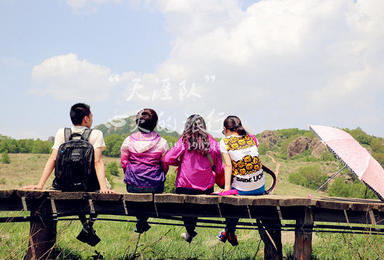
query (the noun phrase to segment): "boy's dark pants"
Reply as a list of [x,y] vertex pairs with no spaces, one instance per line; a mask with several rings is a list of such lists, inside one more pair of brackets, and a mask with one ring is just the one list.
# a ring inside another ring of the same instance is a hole
[[[207,195],[213,193],[213,187],[210,188],[206,190],[200,190],[189,188],[185,188],[179,187],[181,188],[176,188],[176,193],[178,194],[197,195]],[[192,235],[194,231],[197,223],[197,217],[187,217],[183,216],[182,218],[187,232]]]

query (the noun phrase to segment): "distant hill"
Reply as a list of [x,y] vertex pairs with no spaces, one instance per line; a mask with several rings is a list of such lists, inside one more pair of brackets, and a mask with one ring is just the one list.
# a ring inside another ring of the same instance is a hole
[[[137,127],[135,121],[135,116],[130,116],[128,117],[119,119],[115,119],[109,122],[95,126],[94,128],[102,131],[104,135],[104,137],[107,137],[111,135],[116,134],[123,136],[127,136],[137,131]],[[168,136],[177,137],[177,139],[180,135],[179,133],[175,131],[171,131],[167,129],[163,129],[158,127],[156,127],[156,131],[158,132],[160,136]]]

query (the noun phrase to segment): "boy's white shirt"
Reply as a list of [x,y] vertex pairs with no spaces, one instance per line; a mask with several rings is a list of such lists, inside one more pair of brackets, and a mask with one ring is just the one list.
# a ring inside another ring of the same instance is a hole
[[[106,148],[105,141],[104,142],[103,134],[100,130],[96,129],[93,129],[88,140],[90,144],[92,144],[94,148],[94,149],[101,148],[103,152]],[[60,128],[57,132],[55,138],[54,144],[52,147],[52,149],[58,150],[61,144],[65,142],[64,132],[64,128]],[[72,128],[71,126],[72,133],[75,133],[82,134],[87,127],[83,126],[73,126]]]

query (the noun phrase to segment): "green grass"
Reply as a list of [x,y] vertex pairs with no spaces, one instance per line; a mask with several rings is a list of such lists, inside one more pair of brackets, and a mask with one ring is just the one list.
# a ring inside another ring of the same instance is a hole
[[[197,228],[198,235],[190,245],[180,238],[180,234],[186,230],[180,226],[153,225],[149,231],[140,236],[133,232],[135,224],[124,222],[96,221],[95,226],[96,232],[102,240],[96,247],[91,247],[75,239],[81,228],[80,221],[60,221],[58,225],[57,248],[55,253],[58,259],[97,259],[97,255],[106,259],[131,259],[135,257],[142,259],[263,259],[263,243],[260,244],[260,250],[256,252],[260,238],[256,230],[238,230],[239,247],[232,247],[229,243],[223,244],[215,240],[220,228]],[[384,252],[384,240],[382,236],[322,234],[317,233],[313,237],[313,251],[314,259],[379,259],[377,251]],[[337,171],[341,165],[336,161],[325,161],[287,160],[278,158],[279,151],[269,151],[261,157],[262,163],[274,170],[279,166],[278,182],[273,194],[307,197],[310,193],[313,197],[327,196],[325,192],[315,192],[311,189],[290,183],[288,179],[289,175],[303,167],[312,166],[320,167],[323,173],[331,174]],[[42,154],[9,154],[11,164],[0,164],[0,189],[13,189],[30,184],[36,184],[39,179],[48,155]],[[22,259],[27,250],[29,229],[29,223],[0,223],[0,259]],[[284,256],[291,260],[294,240],[294,232],[282,232],[282,240],[284,247]],[[120,193],[125,193],[125,186],[123,182],[123,172],[119,169],[118,176],[110,175],[114,184],[114,190]],[[175,176],[175,168],[172,167],[167,176],[166,186],[168,192],[174,188]],[[29,212],[0,212],[0,217],[9,216],[26,216]],[[119,164],[119,158],[104,157],[105,165],[115,162]],[[134,217],[114,217],[119,219],[134,220]],[[152,218],[148,221],[161,222],[167,221]],[[46,186],[47,187],[52,183],[52,175]],[[267,187],[271,181],[267,176]]]

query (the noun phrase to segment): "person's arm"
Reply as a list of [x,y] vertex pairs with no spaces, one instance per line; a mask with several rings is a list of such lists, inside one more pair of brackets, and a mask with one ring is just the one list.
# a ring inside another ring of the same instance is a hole
[[54,149],[52,149],[52,152],[45,166],[41,177],[37,185],[30,185],[22,187],[22,189],[36,189],[40,190],[43,189],[46,182],[52,173],[52,172],[55,167],[55,166],[57,155],[58,150]]
[[129,153],[128,149],[125,149],[121,148],[121,166],[123,170],[123,171],[125,175],[126,168],[128,163],[128,159]]
[[225,184],[224,191],[227,191],[231,189],[231,185],[232,169],[232,164],[231,159],[228,153],[223,153],[223,155],[225,166]]
[[107,186],[105,174],[105,169],[104,164],[102,158],[102,149],[100,148],[96,148],[94,152],[95,160],[95,168],[97,177],[100,187],[100,193],[115,193],[114,191],[109,189]]
[[180,163],[180,158],[183,154],[184,152],[184,145],[181,137],[179,140],[171,150],[166,153],[162,160],[163,164],[170,165],[178,166]]

